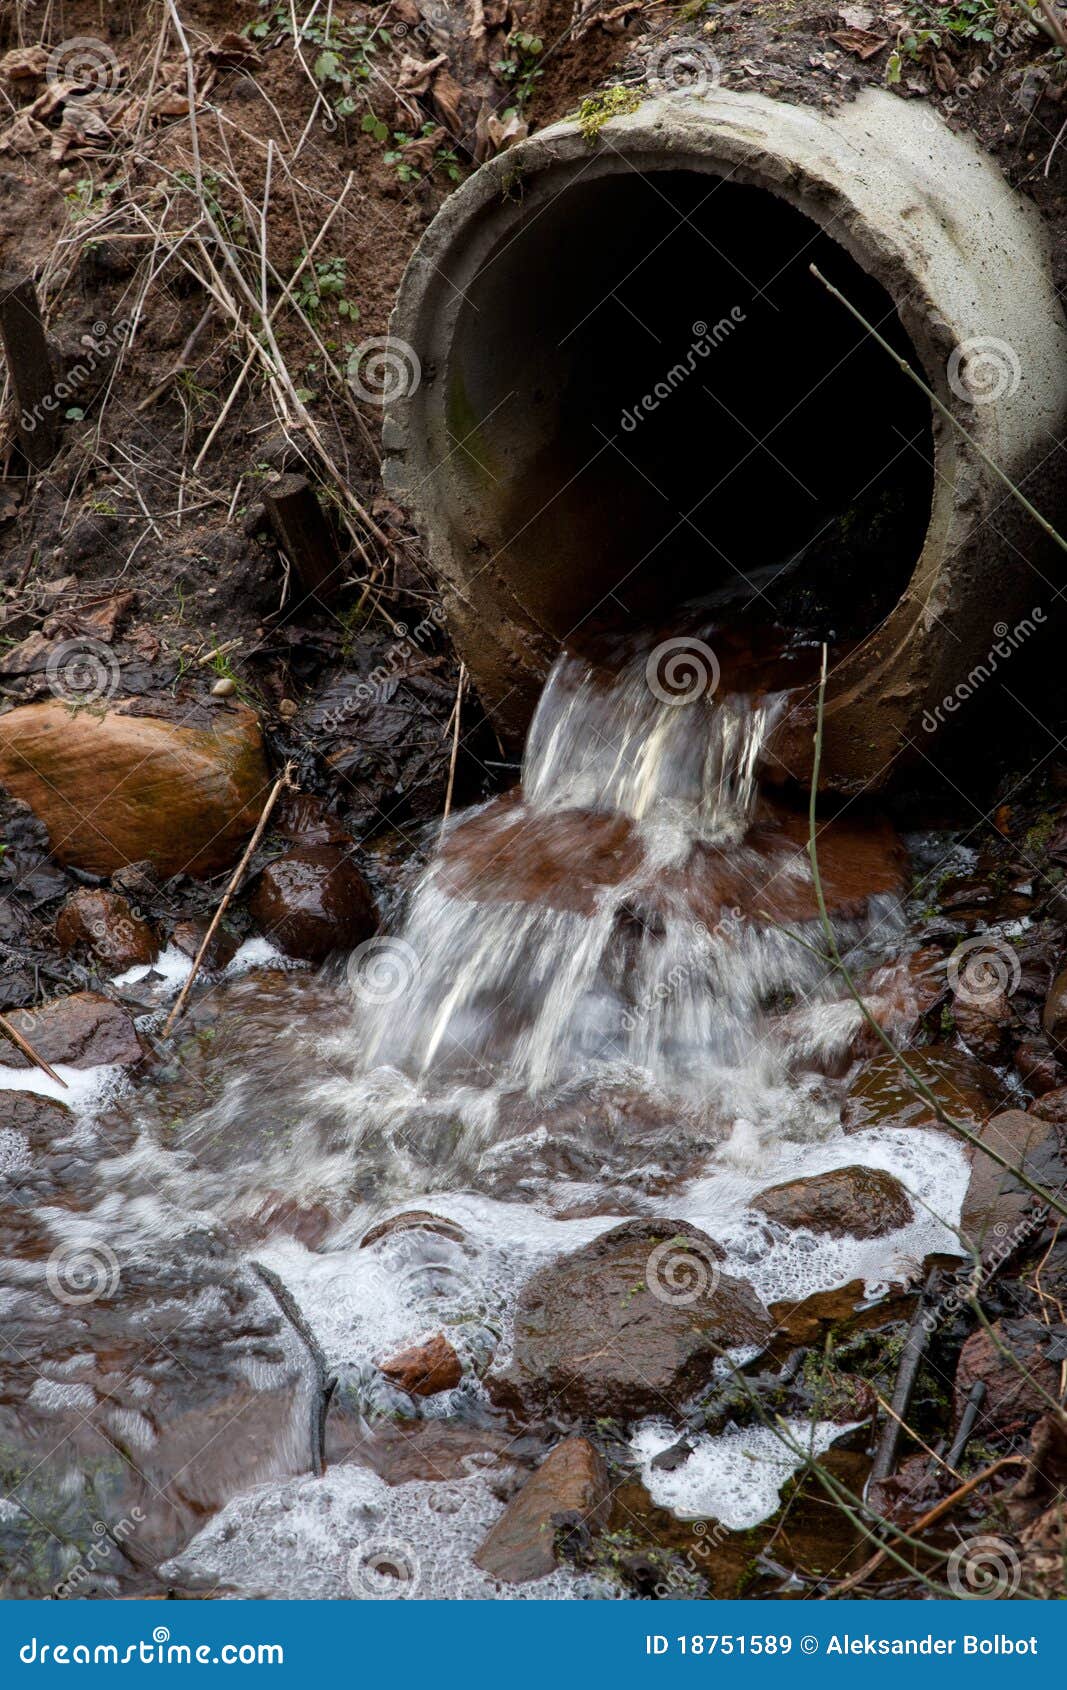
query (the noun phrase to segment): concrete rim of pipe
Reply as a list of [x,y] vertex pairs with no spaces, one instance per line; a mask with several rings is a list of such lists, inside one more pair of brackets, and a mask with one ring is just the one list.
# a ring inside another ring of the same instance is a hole
[[[719,90],[646,100],[587,140],[573,120],[554,125],[483,166],[444,203],[409,262],[391,321],[383,438],[386,486],[412,513],[440,588],[455,644],[504,740],[518,746],[559,643],[615,593],[693,595],[704,578],[730,578],[788,554],[805,536],[789,513],[790,499],[811,525],[832,509],[823,471],[837,453],[858,487],[910,474],[884,493],[889,552],[857,555],[856,572],[886,582],[872,595],[873,617],[831,675],[824,754],[826,785],[848,792],[885,785],[907,743],[952,720],[1001,647],[1023,643],[1029,621],[1051,618],[1059,556],[979,457],[837,305],[806,335],[815,304],[807,258],[828,259],[850,296],[887,303],[898,343],[974,439],[1054,522],[1067,396],[1067,341],[1038,216],[969,137],[953,133],[930,107],[873,89],[834,112],[781,104],[761,95]],[[673,389],[655,437],[642,407],[654,362],[691,373],[677,338],[709,289],[711,306],[694,325],[718,340],[687,395]],[[675,539],[679,509],[667,493],[672,539],[658,535],[651,483],[681,455],[681,469],[714,517],[681,517],[687,556]],[[811,769],[811,701],[797,704],[769,747],[773,769],[803,780]],[[828,373],[799,365],[817,337]],[[917,471],[887,468],[925,455],[925,494]],[[769,434],[751,405],[762,382]],[[625,306],[636,326],[605,314]],[[729,307],[731,285],[750,306]],[[758,321],[759,346],[740,329]]]

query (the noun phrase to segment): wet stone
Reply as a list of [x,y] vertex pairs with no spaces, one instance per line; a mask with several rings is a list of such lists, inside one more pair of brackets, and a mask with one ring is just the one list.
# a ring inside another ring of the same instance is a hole
[[983,1437],[1013,1433],[1045,1411],[1049,1394],[1058,1401],[1061,1364],[1048,1359],[1050,1331],[1040,1320],[1007,1318],[995,1321],[990,1332],[981,1327],[966,1340],[959,1356],[955,1378],[955,1413],[957,1425],[973,1386],[981,1380],[987,1392],[978,1417],[975,1435]]
[[55,926],[57,941],[61,950],[87,952],[102,972],[117,974],[137,965],[153,963],[158,955],[158,945],[150,927],[131,908],[125,897],[105,890],[83,888],[71,895],[57,916]]
[[[10,1017],[12,1024],[39,1056],[52,1065],[66,1065],[81,1069],[104,1065],[129,1065],[141,1061],[143,1050],[131,1017],[121,1005],[98,993],[80,992],[48,1002],[39,1009],[18,1011]],[[12,1045],[5,1043],[2,1054],[7,1066],[28,1067],[29,1061]]]
[[572,1437],[557,1445],[519,1492],[513,1497],[474,1556],[475,1564],[493,1577],[515,1584],[541,1578],[552,1572],[557,1562],[556,1543],[559,1531],[590,1537],[606,1527],[610,1516],[610,1493],[606,1463],[585,1437]]
[[425,1342],[411,1347],[379,1363],[379,1369],[386,1378],[400,1389],[414,1396],[430,1397],[455,1388],[462,1380],[462,1365],[454,1349],[442,1333]]
[[[978,1127],[999,1107],[1003,1108],[1009,1100],[996,1073],[972,1056],[944,1044],[905,1053],[907,1061],[944,1109],[973,1130]],[[854,1079],[843,1107],[842,1123],[847,1133],[872,1126],[913,1127],[949,1129],[942,1126],[933,1107],[914,1090],[899,1062],[887,1052],[866,1062]]]
[[762,1344],[772,1331],[769,1315],[748,1283],[720,1272],[721,1248],[706,1234],[685,1222],[634,1220],[612,1229],[587,1245],[542,1267],[523,1287],[516,1311],[513,1357],[507,1369],[485,1378],[492,1400],[523,1417],[551,1410],[554,1416],[611,1417],[626,1421],[679,1405],[710,1380],[716,1359],[730,1346]]
[[24,1260],[0,1266],[7,1347],[0,1356],[0,1441],[5,1453],[5,1493],[25,1513],[18,1587],[4,1594],[82,1594],[76,1568],[99,1536],[99,1520],[123,1539],[123,1552],[108,1569],[122,1590],[132,1567],[149,1567],[178,1548],[234,1494],[267,1479],[311,1470],[313,1409],[317,1386],[305,1346],[283,1317],[270,1293],[250,1271],[218,1246],[188,1236],[172,1249],[133,1261],[76,1224],[57,1245],[54,1229],[21,1241]]
[[[971,1172],[959,1225],[964,1242],[979,1249],[994,1247],[1007,1255],[1013,1240],[1013,1230],[1024,1226],[1025,1212],[1040,1201],[1011,1169],[1021,1169],[1033,1183],[1044,1189],[1062,1192],[1067,1173],[1059,1154],[1059,1140],[1054,1126],[1032,1113],[1016,1109],[996,1114],[978,1133],[981,1146],[988,1146],[1010,1165],[1007,1169],[977,1146],[969,1147]],[[1018,1246],[1026,1241],[1027,1230],[1019,1231]]]
[[360,1240],[360,1248],[366,1248],[391,1235],[408,1231],[423,1231],[436,1234],[460,1243],[465,1235],[462,1228],[456,1223],[427,1211],[416,1210],[402,1212],[373,1225]]
[[838,1237],[872,1238],[885,1235],[907,1225],[915,1216],[912,1202],[898,1180],[883,1170],[861,1166],[851,1166],[773,1186],[752,1199],[752,1206],[783,1226]]
[[[223,921],[213,935],[202,966],[211,971],[223,970],[237,953],[240,941],[236,935],[229,930]],[[186,956],[193,959],[197,956],[208,930],[209,923],[205,921],[185,920],[176,924],[171,935],[171,943]]]
[[250,901],[251,911],[262,931],[291,957],[314,963],[322,962],[334,949],[351,949],[376,931],[378,921],[370,891],[361,873],[338,847],[327,845],[304,846],[268,864],[261,874]]

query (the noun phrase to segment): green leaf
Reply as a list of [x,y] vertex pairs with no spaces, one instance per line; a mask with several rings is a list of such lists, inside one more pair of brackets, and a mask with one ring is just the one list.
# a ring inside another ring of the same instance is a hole
[[344,68],[340,57],[335,51],[327,50],[318,55],[313,67],[313,74],[319,82],[325,82],[330,80],[339,81],[343,80]]

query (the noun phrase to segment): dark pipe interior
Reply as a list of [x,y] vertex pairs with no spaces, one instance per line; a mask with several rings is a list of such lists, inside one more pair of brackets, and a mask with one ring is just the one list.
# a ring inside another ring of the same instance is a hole
[[449,375],[449,424],[464,523],[539,620],[561,639],[594,618],[642,615],[729,586],[762,617],[845,636],[865,633],[892,607],[910,576],[928,524],[933,480],[930,410],[923,396],[808,272],[813,261],[903,353],[916,357],[885,291],[812,220],[763,190],[692,172],[669,171],[578,181],[526,222],[484,265],[462,305]]

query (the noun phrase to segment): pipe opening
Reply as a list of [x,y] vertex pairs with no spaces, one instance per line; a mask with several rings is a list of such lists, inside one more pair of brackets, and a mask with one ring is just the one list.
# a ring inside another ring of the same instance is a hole
[[904,591],[925,540],[933,489],[933,443],[929,403],[808,272],[813,261],[912,363],[919,362],[886,291],[812,219],[764,189],[696,171],[626,171],[573,183],[507,233],[485,259],[459,309],[447,372],[447,415],[455,528],[474,535],[529,616],[556,640],[570,636],[591,620],[660,617],[671,604],[728,589],[761,617],[845,638],[863,636],[883,618]]

